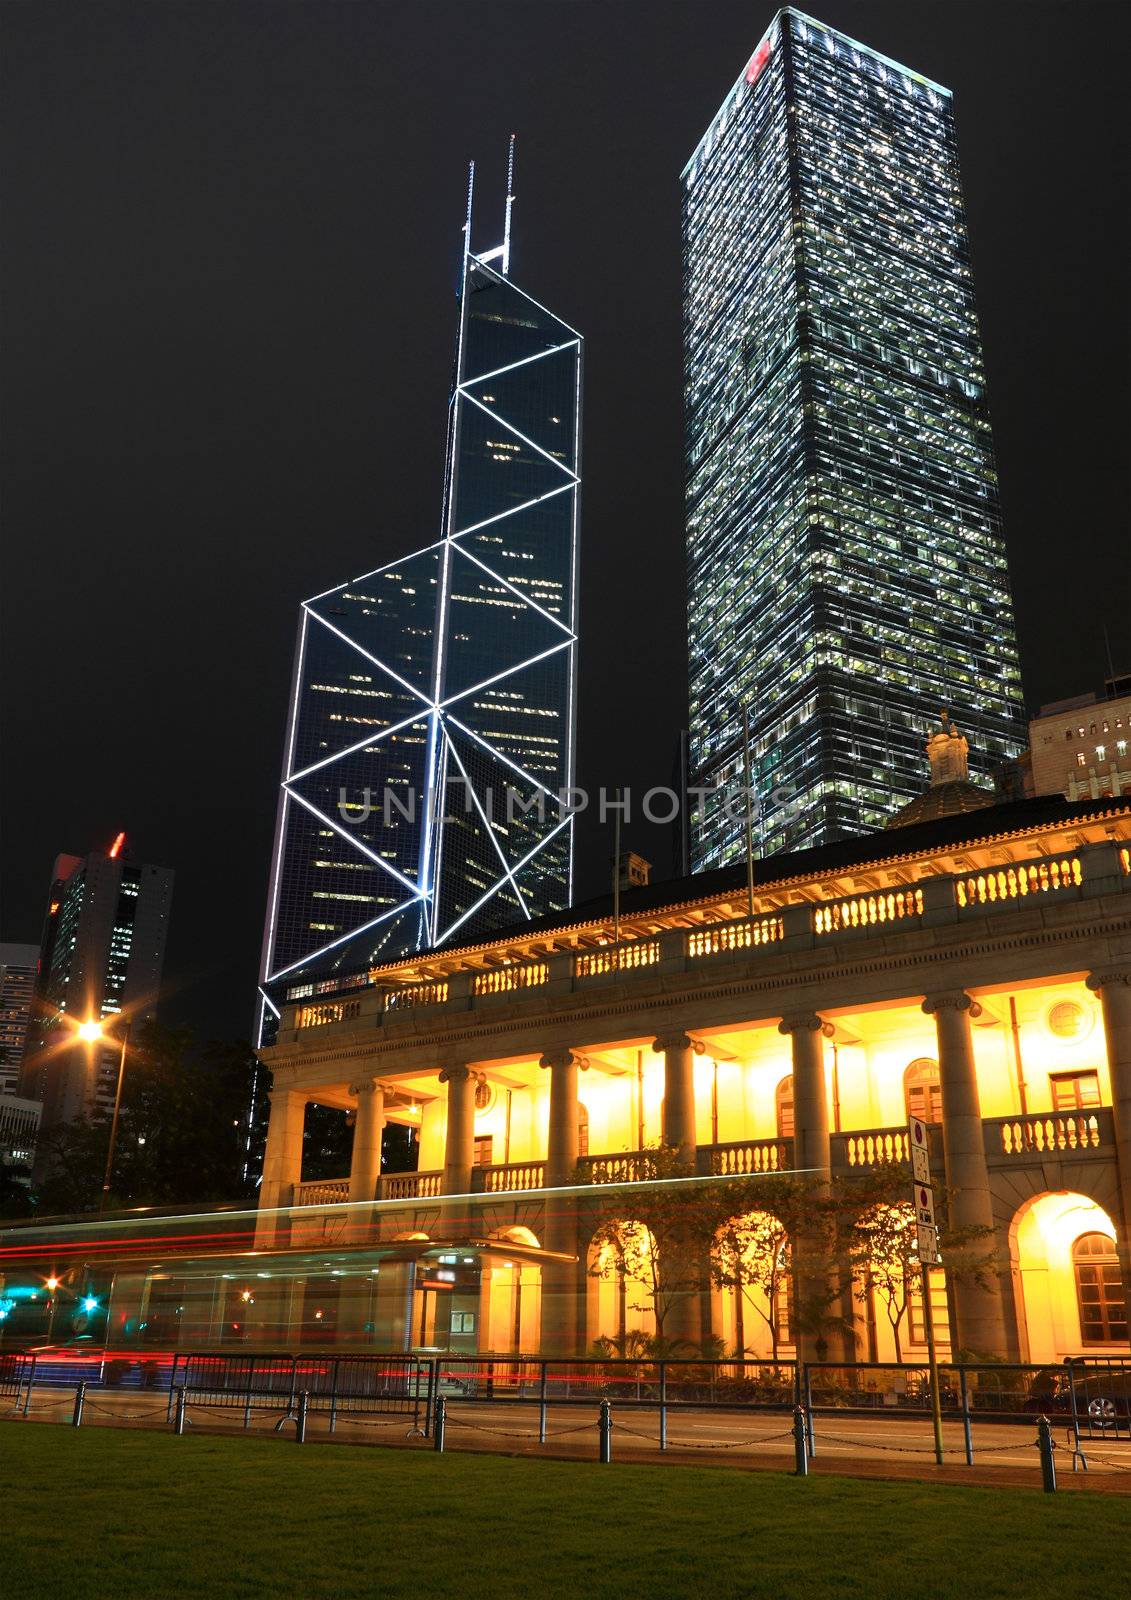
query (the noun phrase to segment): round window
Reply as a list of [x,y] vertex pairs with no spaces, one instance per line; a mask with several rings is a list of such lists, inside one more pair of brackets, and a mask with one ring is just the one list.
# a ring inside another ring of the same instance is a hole
[[1082,1040],[1090,1033],[1094,1024],[1094,1017],[1087,1009],[1076,1001],[1066,1000],[1054,1004],[1048,1011],[1046,1022],[1048,1030],[1054,1037],[1067,1042]]

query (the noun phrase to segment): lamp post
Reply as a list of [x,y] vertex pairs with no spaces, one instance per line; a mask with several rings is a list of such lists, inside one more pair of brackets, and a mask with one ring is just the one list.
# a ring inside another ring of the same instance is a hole
[[[116,1140],[130,1026],[128,1019],[124,1025],[121,1039],[119,1061],[106,1164],[98,1208],[100,1216],[104,1210],[110,1187]],[[100,1024],[94,1020],[80,1024],[78,1031],[80,1039],[91,1044],[107,1040]]]

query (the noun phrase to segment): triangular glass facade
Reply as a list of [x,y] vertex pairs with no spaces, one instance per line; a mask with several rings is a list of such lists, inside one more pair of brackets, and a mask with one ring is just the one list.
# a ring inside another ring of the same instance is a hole
[[574,785],[581,338],[487,262],[468,253],[463,277],[456,381],[451,395],[443,536],[438,543],[309,600],[303,607],[285,755],[264,945],[260,1038],[286,998],[332,986],[337,978],[455,940],[465,942],[569,905],[573,831],[563,794]]

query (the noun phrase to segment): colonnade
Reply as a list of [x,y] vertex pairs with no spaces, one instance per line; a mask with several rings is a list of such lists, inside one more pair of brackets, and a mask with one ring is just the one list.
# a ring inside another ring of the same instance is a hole
[[[928,993],[921,1006],[935,1025],[942,1110],[942,1152],[952,1225],[990,1240],[995,1223],[971,1030],[979,1005],[962,989]],[[823,1044],[824,1018],[815,1010],[783,1016],[778,1029],[791,1043],[794,1107],[794,1167],[828,1183],[833,1175]],[[1131,1283],[1128,1241],[1131,1237],[1131,968],[1092,973],[1086,983],[1100,997],[1106,1034],[1121,1201],[1119,1227],[1124,1282]],[[589,1065],[581,1049],[562,1048],[543,1055],[539,1064],[550,1075],[545,1188],[560,1189],[572,1181],[578,1159],[579,1074]],[[689,1031],[675,1030],[655,1037],[651,1048],[664,1056],[663,1142],[689,1167],[695,1162],[694,1038]],[[271,1092],[271,1114],[260,1201],[262,1209],[286,1204],[300,1171],[304,1093],[282,1087]],[[439,1079],[446,1086],[447,1112],[442,1192],[452,1196],[469,1193],[474,1159],[475,1070],[464,1063],[444,1064]],[[995,1272],[976,1279],[967,1277],[954,1282],[955,1348],[1007,1354],[1010,1349],[1002,1281]],[[373,1200],[379,1184],[385,1089],[375,1077],[350,1084],[357,1106],[349,1195],[351,1201]],[[576,1308],[579,1274],[572,1262],[548,1259],[543,1269],[544,1328],[547,1352],[577,1345],[582,1309]],[[554,1257],[584,1257],[584,1241],[578,1239],[577,1208],[566,1200],[547,1196],[541,1245]],[[691,1295],[670,1314],[669,1329],[677,1337],[698,1338],[699,1302]]]

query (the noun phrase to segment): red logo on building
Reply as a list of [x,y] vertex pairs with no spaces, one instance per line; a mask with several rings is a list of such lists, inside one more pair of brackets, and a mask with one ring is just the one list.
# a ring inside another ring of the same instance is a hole
[[747,67],[745,76],[747,84],[752,86],[757,80],[770,58],[771,48],[769,40],[764,40],[753,55]]

